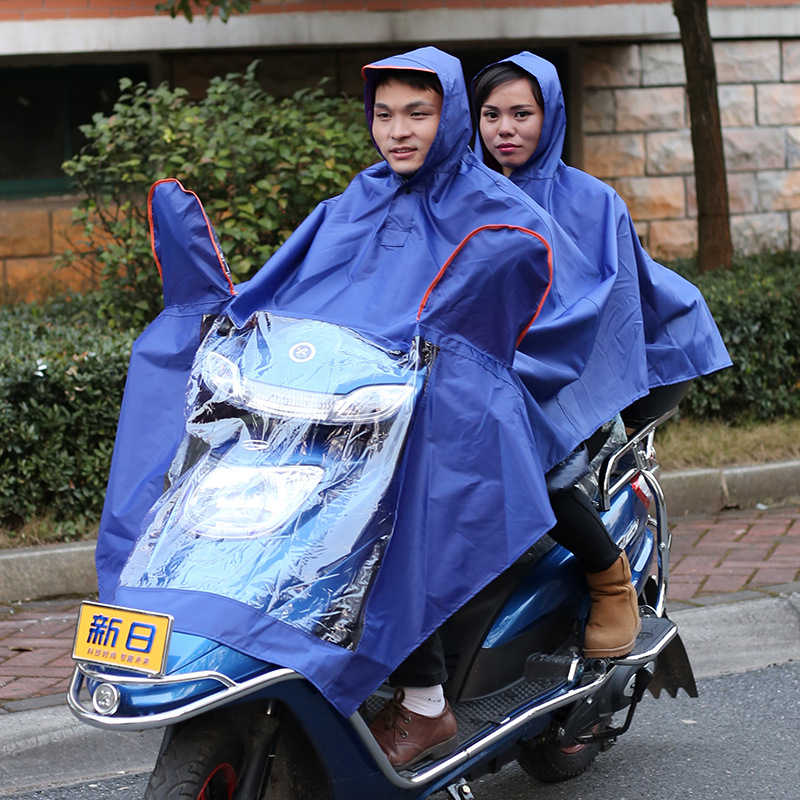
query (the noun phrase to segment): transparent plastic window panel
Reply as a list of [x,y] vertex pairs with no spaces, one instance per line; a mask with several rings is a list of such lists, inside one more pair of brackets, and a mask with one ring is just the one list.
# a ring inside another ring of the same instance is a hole
[[359,637],[361,612],[393,528],[395,499],[392,482],[426,370],[416,343],[408,353],[388,352],[346,328],[318,321],[291,319],[260,313],[239,331],[225,317],[216,321],[196,355],[187,392],[186,433],[168,473],[166,491],[152,509],[120,579],[124,586],[196,590],[226,596],[340,646],[354,647]]

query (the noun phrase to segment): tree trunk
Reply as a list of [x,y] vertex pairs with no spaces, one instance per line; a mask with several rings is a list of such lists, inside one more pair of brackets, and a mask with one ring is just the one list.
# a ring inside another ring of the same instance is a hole
[[731,267],[733,250],[731,241],[727,185],[717,87],[716,70],[709,27],[706,0],[673,0],[674,12],[678,20],[684,56],[694,158],[698,221],[698,267],[701,272]]

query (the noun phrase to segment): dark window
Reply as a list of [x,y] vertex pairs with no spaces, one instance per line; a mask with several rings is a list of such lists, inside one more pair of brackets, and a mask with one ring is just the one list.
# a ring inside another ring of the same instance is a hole
[[109,113],[119,95],[119,78],[128,77],[136,82],[149,80],[147,66],[140,64],[117,64],[113,65],[66,65],[58,67],[0,68],[0,140],[3,144],[0,154],[0,196],[30,196],[40,194],[68,192],[72,185],[61,169],[61,164],[79,151],[86,142],[78,127],[90,121],[96,112]]

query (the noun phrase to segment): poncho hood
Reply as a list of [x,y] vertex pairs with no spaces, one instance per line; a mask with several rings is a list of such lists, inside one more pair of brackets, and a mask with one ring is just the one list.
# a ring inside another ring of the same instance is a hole
[[[564,99],[560,81],[555,66],[549,62],[527,50],[496,63],[512,63],[522,68],[537,80],[541,89],[545,112],[540,139],[535,151],[527,162],[515,170],[515,174],[524,174],[532,179],[541,180],[552,178],[559,166],[564,147],[566,128],[566,115]],[[478,156],[483,156],[483,147],[479,134],[476,138],[475,149]],[[479,72],[475,80],[483,74]]]
[[[450,171],[455,170],[467,150],[471,133],[471,123],[468,105],[463,104],[467,96],[465,83],[460,63],[457,59],[433,47],[426,47],[404,54],[390,57],[365,66],[362,71],[365,82],[364,97],[367,122],[371,134],[373,117],[376,79],[381,71],[389,69],[407,69],[435,74],[440,80],[443,90],[443,99],[440,123],[435,139],[420,170],[411,178],[405,181],[394,173],[384,161],[383,167],[399,181],[411,187],[439,170]],[[376,149],[381,152],[376,142]]]

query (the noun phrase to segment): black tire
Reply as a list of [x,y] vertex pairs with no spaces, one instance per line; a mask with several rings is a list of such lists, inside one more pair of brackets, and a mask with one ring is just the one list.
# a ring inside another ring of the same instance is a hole
[[551,742],[530,743],[523,745],[517,761],[526,773],[543,783],[559,783],[575,777],[586,771],[592,764],[600,751],[600,745],[596,743],[582,745],[576,744],[562,748]]
[[243,746],[231,725],[223,718],[210,716],[192,720],[179,730],[159,756],[145,792],[144,800],[230,800],[238,782],[242,762]]

